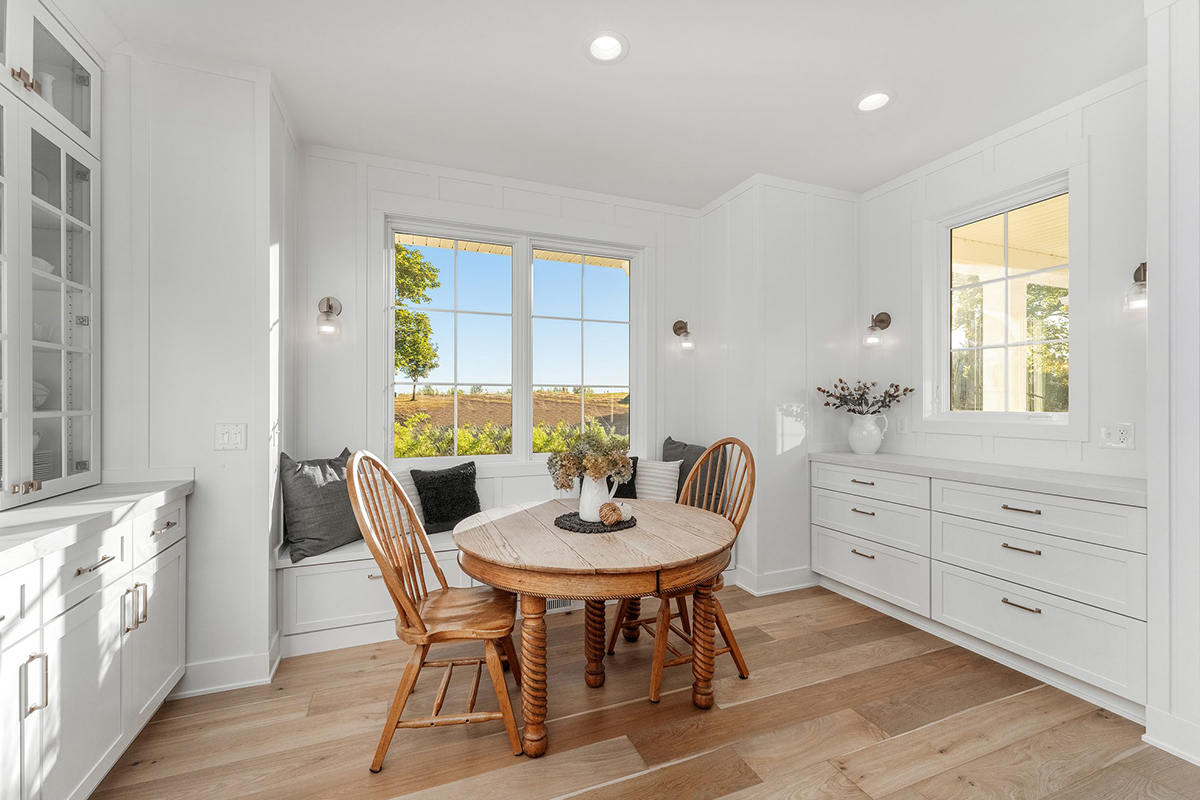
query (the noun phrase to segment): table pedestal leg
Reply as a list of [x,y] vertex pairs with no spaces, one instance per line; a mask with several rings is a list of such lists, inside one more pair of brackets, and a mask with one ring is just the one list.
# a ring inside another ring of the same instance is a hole
[[712,680],[715,671],[714,658],[715,628],[715,603],[712,588],[715,584],[715,579],[711,579],[698,585],[694,591],[693,614],[693,686],[692,698],[695,706],[701,709],[710,709],[714,702]]
[[592,688],[599,688],[605,683],[604,656],[605,638],[606,606],[603,600],[587,600],[585,608],[585,654],[587,661],[585,672],[586,684]]
[[[626,607],[625,621],[631,622],[639,619],[641,614],[641,598],[630,598]],[[623,635],[626,641],[633,642],[638,640],[640,633],[640,626],[634,626],[623,629]]]
[[521,608],[523,617],[521,633],[522,681],[522,710],[524,725],[522,736],[523,750],[528,757],[539,757],[545,753],[547,746],[547,732],[545,724],[547,710],[546,631],[544,618],[546,603],[544,598],[521,594]]

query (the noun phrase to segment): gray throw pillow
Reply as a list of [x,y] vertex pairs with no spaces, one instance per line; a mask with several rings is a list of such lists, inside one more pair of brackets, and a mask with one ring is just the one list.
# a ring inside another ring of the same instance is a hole
[[[662,461],[682,461],[679,471],[677,498],[681,495],[688,475],[707,449],[705,446],[679,442],[668,436],[662,445]],[[725,471],[725,465],[721,464],[716,474],[710,478],[705,470],[697,476],[697,484],[702,487],[712,487],[709,494],[712,499],[719,498]],[[711,501],[704,504],[711,508]]]
[[280,455],[280,469],[283,494],[285,530],[292,562],[297,562],[307,557],[324,553],[362,538],[353,510],[346,481],[347,463],[351,453],[346,449],[336,458],[296,461],[285,454]]

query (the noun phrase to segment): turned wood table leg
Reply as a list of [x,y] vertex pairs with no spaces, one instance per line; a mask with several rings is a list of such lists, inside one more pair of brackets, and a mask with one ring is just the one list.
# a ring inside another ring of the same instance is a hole
[[697,585],[694,594],[692,626],[694,643],[693,652],[693,688],[692,697],[694,705],[701,709],[710,709],[714,702],[712,680],[715,671],[714,656],[715,632],[715,602],[713,594],[714,578]]
[[[627,605],[627,609],[625,617],[625,622],[631,622],[639,619],[641,614],[641,598],[629,598]],[[624,629],[623,634],[626,641],[633,642],[638,640],[640,633],[640,626],[632,626]]]
[[585,607],[585,653],[586,659],[585,676],[586,684],[592,688],[602,687],[605,681],[605,670],[603,662],[605,651],[606,604],[601,600],[587,600]]
[[521,633],[522,709],[524,728],[522,735],[523,751],[529,757],[540,757],[545,753],[547,746],[547,733],[545,722],[547,711],[547,670],[545,613],[546,603],[544,598],[521,594],[521,608],[523,617]]

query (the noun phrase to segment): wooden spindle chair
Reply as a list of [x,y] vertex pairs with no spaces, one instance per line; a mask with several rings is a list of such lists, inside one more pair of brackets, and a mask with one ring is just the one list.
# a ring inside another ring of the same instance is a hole
[[[728,437],[717,442],[707,449],[690,471],[678,498],[678,503],[705,509],[730,519],[739,535],[752,502],[755,486],[755,463],[751,450],[738,438]],[[654,652],[649,697],[652,702],[659,701],[664,668],[690,663],[694,644],[687,614],[686,599],[692,589],[656,595],[661,600],[655,618],[640,618],[640,598],[621,600],[606,651],[613,655],[619,633],[624,632],[626,640],[635,641],[639,630],[644,629],[654,638]],[[725,585],[722,576],[713,588],[716,624],[726,646],[716,650],[714,655],[731,654],[741,678],[748,678],[750,673],[716,593]],[[676,647],[668,638],[672,632],[690,648],[685,652]],[[672,613],[671,602],[677,603],[678,613]],[[668,650],[674,656],[669,662],[666,658]],[[673,624],[677,617],[681,626]]]
[[[401,485],[380,458],[361,450],[352,456],[347,467],[348,488],[357,521],[397,609],[396,629],[399,639],[415,647],[402,677],[370,769],[379,772],[396,730],[503,720],[514,755],[521,755],[522,748],[503,670],[503,662],[507,660],[518,687],[521,683],[520,669],[511,637],[515,622],[516,596],[490,587],[466,588],[449,587],[425,532]],[[446,667],[430,716],[401,720],[403,710],[424,666]],[[454,667],[474,667],[473,681],[464,712],[441,714]],[[485,653],[483,657],[426,661],[433,644],[482,639]],[[485,663],[501,710],[494,712],[473,711]]]

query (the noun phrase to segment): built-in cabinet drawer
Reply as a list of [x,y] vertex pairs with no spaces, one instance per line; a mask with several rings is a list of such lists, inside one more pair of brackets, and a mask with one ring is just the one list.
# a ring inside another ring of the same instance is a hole
[[929,559],[903,550],[882,545],[854,536],[815,526],[812,529],[813,545],[813,567],[815,571],[910,611],[928,617],[930,612],[929,571]]
[[996,578],[935,561],[932,565],[932,619],[1136,702],[1146,702],[1146,623]]
[[134,565],[139,566],[184,538],[186,531],[186,502],[183,498],[149,513],[141,515],[133,521],[133,545]]
[[41,624],[41,561],[37,561],[0,575],[0,650],[6,649],[9,645],[37,630]]
[[812,489],[812,524],[869,539],[876,542],[925,556],[929,555],[930,516],[928,510],[817,488]]
[[920,508],[928,508],[930,500],[930,479],[926,477],[878,471],[817,462],[811,464],[812,486]]
[[43,560],[44,595],[43,610],[44,619],[49,620],[113,582],[128,574],[132,566],[131,523],[126,522],[87,538],[63,550],[47,555]]
[[1143,508],[949,481],[933,480],[932,485],[932,511],[998,523],[1141,553],[1146,552],[1146,512]]
[[935,559],[998,577],[1139,619],[1146,620],[1146,557],[1142,554],[934,512],[932,520],[932,555]]

